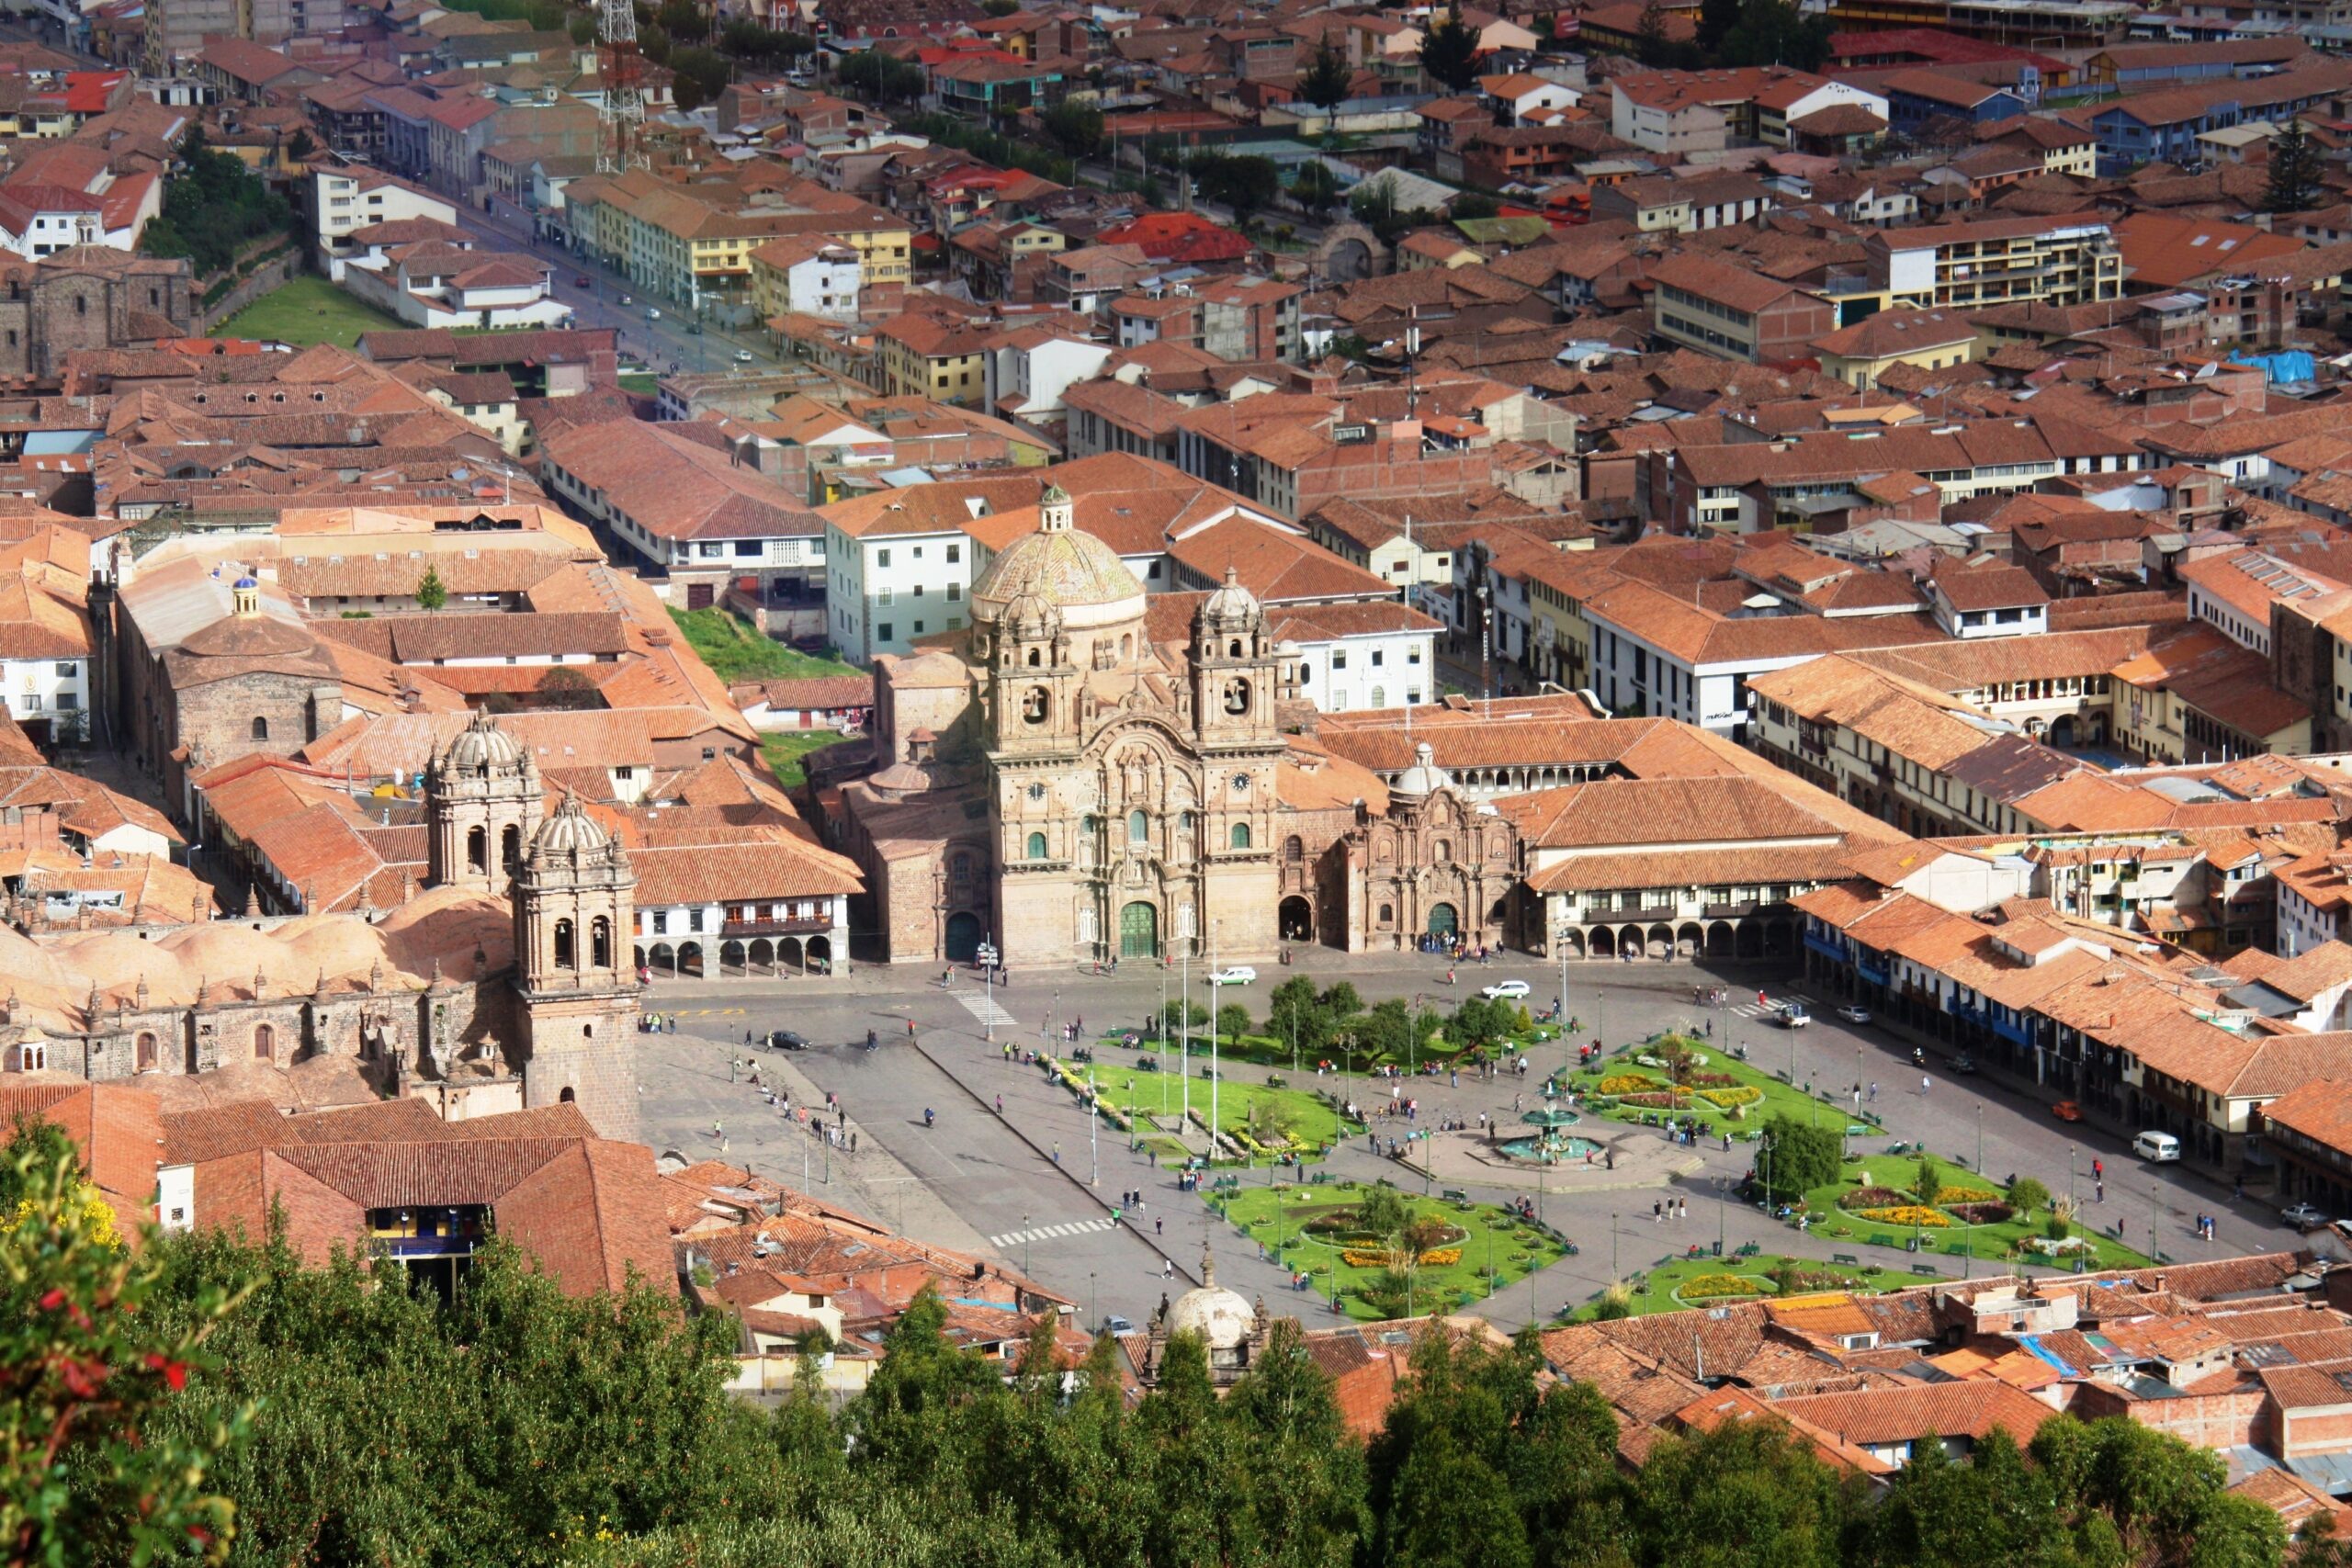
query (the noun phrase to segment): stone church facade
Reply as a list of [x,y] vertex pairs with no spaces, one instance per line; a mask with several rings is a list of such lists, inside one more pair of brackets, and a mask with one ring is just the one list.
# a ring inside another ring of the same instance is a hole
[[[132,1080],[150,1073],[197,1074],[250,1062],[283,1068],[320,1057],[344,1057],[381,1095],[426,1098],[450,1120],[509,1110],[576,1102],[602,1137],[633,1141],[638,1134],[637,1021],[640,1000],[628,945],[635,881],[623,849],[571,796],[549,812],[534,761],[487,716],[480,716],[435,759],[424,778],[431,845],[427,901],[445,902],[406,934],[433,956],[428,976],[412,975],[385,961],[380,911],[228,921],[124,932],[154,945],[158,965],[184,952],[192,964],[210,960],[232,933],[257,958],[251,978],[198,978],[190,995],[157,996],[143,974],[87,973],[87,991],[63,1006],[54,995],[23,998],[13,985],[0,1007],[0,1063],[11,1071],[60,1070],[94,1080]],[[513,930],[513,962],[492,964],[465,916],[503,901]],[[67,972],[83,951],[70,938],[45,945]],[[446,976],[443,955],[467,977]],[[452,902],[442,889],[476,897]]]
[[1013,969],[1107,961],[1271,959],[1286,942],[1321,942],[1357,950],[1407,948],[1433,915],[1489,942],[1519,855],[1508,823],[1464,802],[1433,767],[1409,801],[1355,769],[1353,807],[1301,800],[1304,772],[1348,767],[1295,741],[1314,710],[1299,697],[1299,649],[1272,638],[1262,606],[1232,575],[1202,603],[1183,642],[1149,641],[1144,589],[1107,544],[1073,527],[1071,502],[1057,486],[1041,499],[1038,527],[994,558],[969,592],[972,625],[961,650],[878,657],[874,741],[879,771],[840,784],[840,815],[826,821],[834,844],[862,862],[874,906],[857,923],[881,931],[886,962],[968,962],[987,943]]

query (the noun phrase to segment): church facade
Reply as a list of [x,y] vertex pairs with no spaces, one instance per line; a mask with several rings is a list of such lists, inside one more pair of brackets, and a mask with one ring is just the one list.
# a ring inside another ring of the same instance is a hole
[[136,1080],[150,1074],[199,1074],[247,1064],[288,1070],[324,1060],[347,1064],[379,1094],[428,1099],[448,1119],[563,1102],[577,1103],[602,1137],[634,1141],[638,1132],[637,1026],[639,990],[628,944],[635,883],[624,849],[571,796],[550,812],[532,758],[488,716],[480,716],[435,758],[424,779],[430,839],[428,887],[403,910],[234,919],[31,940],[9,931],[0,964],[17,975],[0,1009],[0,1065],[12,1071],[61,1071],[91,1080]]
[[[1300,696],[1299,649],[1273,639],[1262,605],[1233,578],[1202,601],[1182,640],[1149,637],[1145,590],[1106,543],[1073,527],[1070,499],[1056,486],[1041,498],[1037,525],[991,560],[969,591],[972,625],[960,649],[878,657],[874,739],[878,771],[842,784],[832,841],[863,863],[873,908],[858,923],[880,931],[886,961],[965,963],[990,945],[1008,967],[1131,961],[1270,959],[1289,941],[1363,949],[1407,948],[1432,918],[1479,941],[1500,931],[1500,890],[1516,868],[1516,838],[1490,811],[1469,831],[1455,823],[1472,812],[1433,767],[1423,771],[1411,801],[1301,739],[1315,712]],[[1420,860],[1442,852],[1453,863],[1431,881],[1415,881]]]

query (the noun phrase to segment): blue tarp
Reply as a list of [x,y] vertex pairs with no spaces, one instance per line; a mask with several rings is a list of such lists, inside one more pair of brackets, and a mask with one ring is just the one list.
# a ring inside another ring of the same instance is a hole
[[2260,355],[2233,356],[2231,362],[2233,366],[2263,368],[2267,382],[2271,385],[2298,382],[2309,382],[2315,379],[2314,357],[2310,353],[2296,351]]

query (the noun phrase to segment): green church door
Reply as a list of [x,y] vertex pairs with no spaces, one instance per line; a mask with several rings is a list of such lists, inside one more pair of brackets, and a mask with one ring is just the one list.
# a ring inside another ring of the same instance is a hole
[[1137,901],[1124,907],[1120,919],[1120,957],[1155,959],[1159,956],[1157,908],[1148,902]]
[[1457,912],[1451,903],[1441,902],[1430,908],[1427,930],[1430,935],[1444,937],[1453,934],[1458,929]]

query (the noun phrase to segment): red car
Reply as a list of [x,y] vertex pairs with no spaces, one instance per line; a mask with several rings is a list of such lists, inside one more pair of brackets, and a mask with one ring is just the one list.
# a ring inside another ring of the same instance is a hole
[[593,279],[587,275],[575,275],[572,280],[574,287],[585,288],[593,287]]
[[2070,1100],[2062,1100],[2052,1106],[2052,1112],[2057,1119],[2070,1122],[2080,1122],[2084,1118],[2078,1104]]

